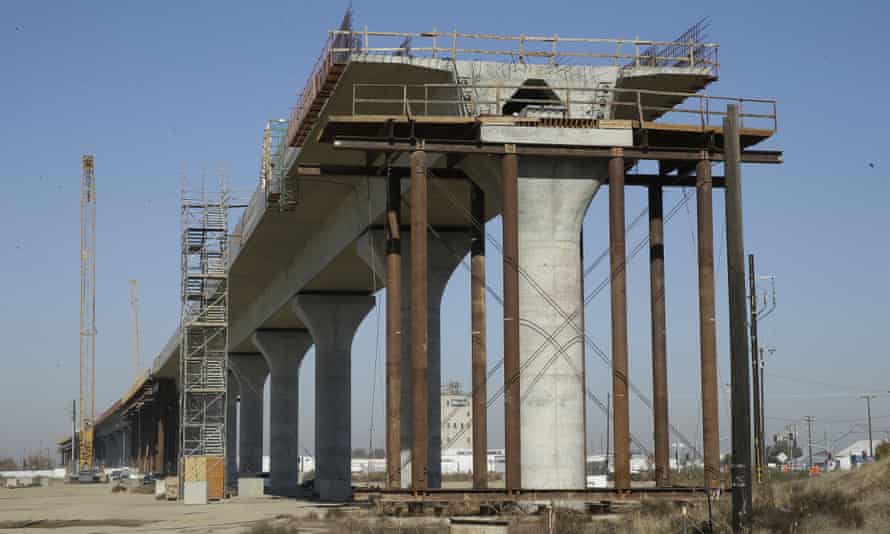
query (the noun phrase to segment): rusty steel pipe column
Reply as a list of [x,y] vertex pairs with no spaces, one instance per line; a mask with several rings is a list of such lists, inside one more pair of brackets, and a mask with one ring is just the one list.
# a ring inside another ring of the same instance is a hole
[[663,210],[663,189],[659,184],[648,187],[649,226],[651,331],[653,380],[655,477],[656,487],[670,487],[670,459],[668,393],[666,342],[665,280],[664,259]]
[[703,153],[696,166],[698,257],[701,373],[704,468],[704,482],[706,488],[716,488],[719,483],[719,424],[718,385],[716,351],[715,282],[714,274],[712,181],[711,176],[711,161],[707,158],[707,154]]
[[614,483],[616,490],[630,489],[630,443],[629,420],[628,375],[627,297],[626,280],[625,207],[625,194],[624,190],[625,172],[623,152],[622,148],[614,148],[608,165],[609,175],[609,224],[610,246],[611,292],[611,315],[614,415]]
[[401,488],[401,464],[400,460],[401,440],[401,346],[401,252],[400,225],[401,181],[399,177],[389,176],[387,181],[386,244],[386,286],[387,290],[386,319],[386,440],[387,488]]
[[504,334],[505,428],[505,450],[506,490],[517,490],[521,489],[520,378],[519,325],[518,218],[518,156],[514,153],[506,153],[502,159],[503,276],[504,298]]
[[472,343],[472,416],[473,472],[473,487],[477,489],[487,489],[487,401],[486,372],[487,368],[486,355],[486,320],[485,237],[485,201],[484,192],[476,184],[471,184],[471,212],[473,219],[473,234],[471,246],[471,321]]
[[411,395],[412,402],[411,419],[412,442],[411,447],[411,460],[412,490],[424,490],[428,488],[429,461],[428,457],[429,443],[428,413],[429,397],[427,369],[428,365],[428,251],[427,235],[428,217],[427,172],[425,151],[416,149],[410,156],[411,172],[410,186],[411,212],[410,222],[411,234],[411,296],[410,300],[411,320]]

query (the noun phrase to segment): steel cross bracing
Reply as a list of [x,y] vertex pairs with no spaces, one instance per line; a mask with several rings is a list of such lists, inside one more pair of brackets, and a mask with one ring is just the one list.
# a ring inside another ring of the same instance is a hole
[[227,261],[229,197],[224,187],[219,191],[189,190],[184,187],[182,193],[181,218],[181,252],[182,296],[180,360],[180,458],[225,455],[226,393],[228,314],[228,284]]

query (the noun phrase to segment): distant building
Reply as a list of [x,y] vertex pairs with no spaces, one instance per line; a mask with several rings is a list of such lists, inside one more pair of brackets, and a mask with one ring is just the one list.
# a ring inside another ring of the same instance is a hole
[[443,451],[449,449],[472,449],[472,417],[471,394],[463,392],[459,382],[452,382],[442,387],[441,400],[441,441]]

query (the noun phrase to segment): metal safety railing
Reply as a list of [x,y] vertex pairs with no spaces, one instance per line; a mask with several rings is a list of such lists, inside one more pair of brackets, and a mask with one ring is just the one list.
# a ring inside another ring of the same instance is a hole
[[287,141],[288,146],[297,146],[302,142],[301,128],[307,116],[316,104],[316,99],[330,81],[330,75],[336,65],[345,64],[354,55],[375,55],[421,57],[454,61],[496,59],[520,63],[540,63],[553,65],[586,64],[610,65],[622,68],[663,67],[690,68],[698,69],[703,74],[717,77],[719,66],[718,56],[719,44],[700,42],[691,35],[688,41],[657,41],[637,39],[585,38],[551,36],[505,35],[453,32],[386,32],[352,29],[345,22],[341,29],[331,31],[294,108],[290,114]]
[[[539,62],[556,66],[578,60],[587,63],[637,67],[668,66],[703,67],[716,76],[718,64],[715,52],[720,45],[695,40],[683,41],[657,41],[637,39],[565,37],[556,35],[542,36],[449,32],[387,32],[369,31],[366,26],[364,30],[331,30],[328,35],[334,39],[344,35],[350,47],[331,46],[332,53],[421,56],[451,60],[467,59],[472,60],[488,57],[509,58],[521,64]],[[400,39],[397,46],[372,46],[372,40]],[[415,40],[421,41],[419,47]]]
[[[653,121],[669,114],[672,118],[664,123],[694,124],[703,128],[721,125],[726,114],[725,105],[737,104],[742,127],[778,131],[777,101],[773,99],[717,96],[708,94],[607,87],[552,87],[543,85],[464,84],[444,83],[422,84],[394,84],[365,83],[352,85],[352,116],[383,115],[409,118],[453,116],[475,118],[509,115],[532,120],[539,118],[584,119],[622,119],[635,120],[641,123]],[[689,120],[679,120],[680,115]],[[518,109],[511,113],[508,109]]]

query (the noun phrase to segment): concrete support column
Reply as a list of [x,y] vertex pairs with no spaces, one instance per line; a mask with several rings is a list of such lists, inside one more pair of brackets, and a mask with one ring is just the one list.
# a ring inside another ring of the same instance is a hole
[[650,278],[651,332],[653,376],[655,480],[657,487],[666,487],[670,485],[670,457],[666,341],[665,285],[664,262],[663,207],[663,190],[660,185],[648,187],[649,222]]
[[239,391],[239,386],[238,381],[234,373],[229,371],[227,379],[226,434],[226,477],[227,485],[231,485],[235,483],[238,474],[237,461],[237,442],[238,438],[237,421],[237,411]]
[[[523,487],[540,488],[580,489],[585,487],[585,441],[583,364],[582,279],[580,240],[581,223],[587,206],[606,175],[605,161],[557,158],[523,157],[519,161],[518,200],[518,232],[520,352],[522,371],[520,383],[521,399],[521,474]],[[503,201],[506,213],[507,198],[505,193]],[[505,283],[505,324],[507,316]]]
[[704,159],[697,163],[696,170],[699,291],[701,372],[703,436],[705,487],[715,488],[719,482],[719,434],[718,419],[719,413],[716,344],[715,290],[713,240],[713,218],[711,164],[710,160]]
[[265,360],[261,354],[253,353],[231,353],[229,357],[229,365],[237,377],[240,387],[241,408],[240,413],[239,446],[240,451],[239,470],[241,474],[253,475],[262,472],[263,440],[263,394],[264,386],[269,370]]
[[626,281],[625,210],[624,204],[625,198],[624,183],[625,173],[623,153],[620,149],[614,149],[613,157],[609,161],[609,224],[610,246],[612,346],[614,429],[615,488],[621,490],[630,489],[630,449],[628,379],[627,295]]
[[[428,360],[427,371],[429,394],[428,427],[429,453],[429,468],[428,483],[430,488],[441,488],[441,450],[449,445],[441,442],[441,302],[448,282],[469,250],[472,237],[470,231],[456,230],[448,231],[440,230],[428,238],[428,292]],[[401,344],[400,417],[401,459],[401,487],[408,488],[411,484],[411,443],[412,429],[411,422],[412,408],[410,372],[410,336],[404,333],[410,332],[412,321],[410,306],[411,278],[408,255],[401,254],[402,263],[400,269],[401,300],[399,313],[401,317]],[[382,231],[376,230],[368,233],[359,244],[358,254],[369,264],[376,259],[376,269],[380,272],[386,268],[382,260],[385,256],[385,238]],[[399,241],[403,250],[412,250],[412,234],[408,228],[402,228]],[[390,306],[390,294],[388,289],[387,306]],[[371,245],[374,251],[372,259]]]
[[315,490],[321,499],[327,501],[345,501],[351,499],[351,347],[356,330],[376,300],[372,296],[360,295],[332,294],[328,295],[299,295],[293,299],[292,304],[295,313],[311,333],[315,343],[316,373],[315,389],[316,395],[316,467]]
[[270,372],[270,485],[272,492],[281,495],[293,495],[296,491],[298,483],[299,444],[298,437],[298,402],[299,368],[305,354],[312,344],[312,338],[306,330],[260,330],[253,334],[252,341],[264,356]]

